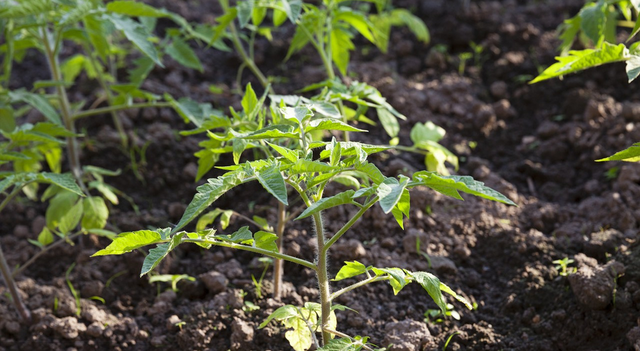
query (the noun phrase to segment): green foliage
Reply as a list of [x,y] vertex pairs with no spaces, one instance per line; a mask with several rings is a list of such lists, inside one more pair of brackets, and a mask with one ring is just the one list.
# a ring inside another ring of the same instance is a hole
[[[208,132],[211,141],[223,141],[210,152],[236,153],[233,165],[219,168],[227,172],[198,187],[197,192],[175,227],[152,231],[146,230],[121,234],[108,246],[93,256],[121,254],[150,245],[157,245],[149,251],[140,274],[147,274],[176,247],[183,243],[193,243],[205,248],[221,246],[259,253],[275,259],[284,259],[310,268],[316,272],[320,286],[328,286],[326,267],[328,251],[372,205],[379,204],[384,213],[392,213],[401,226],[403,217],[410,215],[410,190],[417,186],[425,186],[451,197],[462,199],[460,192],[511,205],[512,201],[468,176],[442,175],[428,171],[417,172],[412,176],[387,177],[373,164],[368,162],[369,154],[386,150],[390,147],[347,142],[316,140],[312,132],[318,127],[340,132],[343,125],[338,123],[321,124],[326,121],[340,121],[336,104],[330,100],[309,99],[293,96],[272,96],[268,110],[249,85],[242,100],[243,111],[237,112],[232,109],[228,124],[217,124],[217,129]],[[302,306],[283,306],[266,319],[261,328],[274,319],[289,330],[284,334],[295,350],[307,350],[313,345],[320,346],[315,333],[322,333],[323,346],[331,348],[344,346],[348,349],[358,349],[364,340],[341,337],[340,342],[331,342],[336,326],[335,309],[345,309],[331,302],[338,296],[365,284],[387,280],[396,294],[411,282],[419,283],[444,313],[448,312],[444,292],[471,309],[468,301],[428,272],[413,272],[397,267],[386,268],[366,267],[358,262],[348,262],[337,274],[335,281],[366,275],[364,280],[330,294],[328,289],[322,291],[320,302],[309,302]],[[246,226],[230,234],[221,234],[208,227],[216,218],[227,215],[220,222],[225,229],[232,212],[218,209],[204,213],[214,202],[234,188],[250,181],[256,181],[279,202],[289,205],[292,192],[303,200],[304,207],[297,220],[313,219],[318,235],[318,261],[312,262],[280,253],[276,244],[277,235],[271,232],[268,225],[255,222],[261,230],[253,232]],[[326,238],[321,220],[323,211],[343,205],[354,206],[360,210],[331,238]],[[445,132],[431,124],[422,125],[411,133],[415,143],[422,146],[437,142]],[[327,197],[324,193],[331,183],[343,183],[347,179],[352,188]],[[260,157],[242,162],[235,144],[243,142],[241,150],[252,148]],[[194,232],[182,230],[196,218],[200,218]],[[202,125],[217,123],[218,117],[203,120]],[[384,99],[372,99],[383,107]],[[259,287],[261,279],[253,279]]]
[[[637,15],[640,8],[639,1],[617,0],[608,1],[602,0],[587,2],[576,16],[564,21],[559,30],[562,43],[560,47],[561,56],[556,57],[557,62],[546,69],[529,83],[534,83],[548,79],[562,76],[604,64],[626,61],[626,70],[629,83],[635,80],[640,74],[640,53],[637,41],[629,46],[622,43],[616,44],[616,28],[619,24],[633,29],[626,42],[631,41],[640,31],[640,19]],[[601,159],[596,161],[610,161],[619,160],[631,162],[637,162],[639,153],[636,151],[638,144],[634,145],[609,157]],[[594,47],[581,50],[570,50],[577,36],[585,47]],[[616,20],[621,14],[625,21]]]

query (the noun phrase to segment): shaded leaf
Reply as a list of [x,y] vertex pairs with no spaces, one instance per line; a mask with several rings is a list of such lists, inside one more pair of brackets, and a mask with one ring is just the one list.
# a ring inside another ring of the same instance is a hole
[[203,67],[198,57],[191,47],[183,40],[178,37],[174,37],[171,43],[165,50],[166,53],[183,66],[197,70],[201,72],[205,72],[204,71]]
[[109,211],[107,205],[102,197],[92,196],[93,197],[88,197],[83,200],[84,215],[82,219],[82,228],[86,230],[95,229],[100,229],[104,228],[107,222],[109,215]]

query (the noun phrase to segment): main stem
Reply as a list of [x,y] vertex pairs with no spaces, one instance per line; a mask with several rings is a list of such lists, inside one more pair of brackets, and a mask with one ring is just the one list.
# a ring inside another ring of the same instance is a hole
[[[79,185],[84,192],[89,193],[82,179],[82,171],[79,159],[79,149],[77,140],[75,136],[76,130],[71,111],[70,105],[65,87],[61,84],[56,86],[63,122],[66,129],[74,134],[66,138],[67,142],[66,145],[69,158],[69,163],[72,174]],[[60,71],[60,66],[57,54],[52,47],[47,28],[43,28],[43,45],[53,81],[62,81],[62,77]]]
[[328,272],[327,258],[328,260],[327,250],[325,250],[325,237],[322,219],[321,212],[317,212],[313,217],[317,239],[317,250],[318,254],[316,266],[317,266],[316,272],[318,280],[321,304],[321,322],[323,345],[327,345],[332,335],[324,329],[328,327],[332,304],[331,299]]
[[[276,231],[276,235],[278,236],[277,243],[278,251],[283,254],[283,237],[286,219],[286,208],[284,204],[278,201],[278,219]],[[284,263],[282,259],[276,259],[274,265],[274,275],[273,279],[274,287],[274,298],[279,301],[282,291],[282,285],[283,265]]]
[[[22,319],[27,324],[31,322],[31,313],[24,303],[17,289],[16,284],[1,247],[0,245],[0,271],[9,290],[15,307]],[[21,191],[22,187],[17,185],[12,192],[0,203],[0,212],[4,209],[9,202]]]

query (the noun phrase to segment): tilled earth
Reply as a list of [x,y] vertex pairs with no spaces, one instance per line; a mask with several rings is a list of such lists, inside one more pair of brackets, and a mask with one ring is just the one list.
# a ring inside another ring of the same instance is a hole
[[[413,192],[411,216],[402,232],[393,219],[376,207],[330,252],[334,261],[357,260],[369,265],[431,271],[478,306],[473,312],[454,302],[461,320],[427,321],[424,313],[436,306],[419,286],[409,286],[395,296],[387,284],[369,286],[342,296],[338,302],[358,311],[338,313],[339,330],[351,335],[368,335],[376,345],[396,344],[391,350],[441,350],[452,334],[447,350],[628,350],[639,349],[640,269],[638,231],[640,220],[640,165],[593,162],[640,140],[640,93],[627,83],[622,65],[603,67],[560,80],[527,85],[538,69],[551,64],[557,44],[555,26],[578,11],[583,1],[473,1],[464,9],[462,1],[430,0],[397,0],[394,4],[412,9],[428,24],[434,41],[428,45],[418,43],[406,29],[394,30],[388,55],[369,48],[355,54],[351,68],[357,78],[377,87],[409,120],[402,122],[401,144],[410,144],[409,129],[417,122],[432,121],[448,130],[443,143],[461,158],[460,174],[468,174],[507,195],[519,205],[511,207],[472,198],[460,202],[421,188]],[[261,299],[257,296],[250,277],[263,271],[254,255],[222,249],[203,250],[185,245],[159,267],[162,274],[189,274],[196,282],[181,280],[175,293],[165,284],[138,277],[143,256],[140,252],[116,257],[89,258],[108,243],[87,236],[73,246],[63,245],[42,256],[20,276],[18,285],[36,321],[32,326],[21,325],[4,288],[0,287],[0,350],[136,350],[159,349],[208,350],[289,350],[283,329],[273,324],[261,330],[256,327],[278,306],[313,301],[319,296],[312,271],[285,264],[285,294],[282,303],[270,298],[269,272]],[[188,128],[171,110],[148,110],[124,113],[123,122],[138,146],[149,142],[145,161],[138,166],[143,182],[135,177],[107,116],[82,122],[94,139],[83,151],[83,163],[124,171],[109,182],[130,195],[141,210],[138,214],[125,202],[112,209],[111,228],[124,231],[175,224],[195,191],[195,159],[199,138],[179,136],[175,131]],[[202,49],[200,56],[207,70],[199,76],[172,62],[156,70],[145,88],[214,103],[220,109],[239,104],[238,97],[230,93],[239,61],[234,55]],[[278,91],[293,92],[309,82],[325,79],[310,49],[281,66],[292,31],[287,27],[271,42],[259,42],[256,59],[269,75],[286,77],[288,82],[275,87]],[[25,240],[36,238],[44,223],[44,205],[17,201],[0,215],[1,243],[12,266],[23,264],[39,250]],[[247,212],[252,204],[254,213],[275,220],[274,200],[255,185],[245,185],[219,201],[215,206]],[[313,236],[303,220],[288,227],[285,240],[288,253],[312,259]],[[424,168],[417,154],[379,154],[374,160],[388,174],[409,173]],[[163,1],[165,7],[195,21],[212,22],[220,8],[201,9],[195,3]],[[42,66],[34,52],[16,72],[29,72],[13,85],[27,84]],[[328,231],[336,231],[352,213],[343,209],[325,213]],[[567,257],[575,260],[576,273],[561,277],[552,261]],[[369,133],[354,137],[368,143],[388,143],[381,127],[371,127]],[[69,280],[82,297],[79,317],[64,274],[75,262]],[[472,51],[470,41],[485,48],[466,63],[461,75],[459,54]],[[71,97],[90,96],[96,87],[86,80]],[[213,83],[228,87],[223,95],[210,95],[207,86]],[[415,251],[417,239],[430,260]],[[254,311],[246,307],[247,300],[260,308]],[[447,46],[446,51],[432,49],[437,45]],[[232,226],[244,225],[239,219]]]

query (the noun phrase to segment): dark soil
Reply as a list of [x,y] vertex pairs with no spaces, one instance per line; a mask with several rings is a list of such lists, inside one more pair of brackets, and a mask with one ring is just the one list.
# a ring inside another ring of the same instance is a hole
[[[557,25],[580,9],[583,0],[473,1],[465,11],[458,0],[397,0],[394,4],[414,10],[429,26],[434,42],[422,45],[405,29],[394,30],[388,55],[371,48],[354,54],[351,70],[362,80],[377,87],[397,109],[410,118],[402,124],[401,144],[410,144],[409,130],[417,122],[432,121],[448,130],[443,143],[461,158],[460,174],[470,174],[519,203],[516,208],[472,198],[460,202],[421,188],[413,192],[411,216],[403,231],[376,206],[330,253],[335,260],[358,260],[368,265],[432,271],[479,307],[471,312],[453,302],[462,319],[446,318],[443,322],[425,321],[425,311],[437,307],[419,286],[410,286],[395,296],[387,284],[369,286],[345,295],[338,302],[359,311],[338,313],[339,330],[351,335],[368,335],[376,345],[396,344],[391,350],[441,350],[452,334],[447,350],[624,350],[639,350],[640,270],[638,231],[640,223],[640,165],[594,162],[640,140],[640,94],[627,81],[622,65],[607,66],[559,80],[527,85],[538,69],[554,61]],[[265,297],[257,298],[250,276],[262,273],[254,255],[223,249],[204,251],[197,247],[182,247],[159,267],[159,274],[187,274],[197,278],[195,282],[181,281],[175,293],[164,283],[149,284],[139,273],[143,258],[141,252],[113,257],[89,258],[108,242],[87,236],[73,246],[61,246],[44,255],[19,278],[19,286],[36,323],[22,326],[4,287],[0,285],[0,350],[289,350],[282,328],[273,324],[264,329],[256,328],[274,309],[285,303],[299,304],[317,299],[318,292],[312,271],[285,264],[286,295],[281,303],[270,298],[271,283],[265,282]],[[92,139],[83,152],[82,162],[124,172],[108,181],[129,195],[141,209],[139,214],[126,202],[112,208],[110,228],[122,231],[175,225],[193,194],[198,138],[179,136],[175,131],[189,128],[171,110],[146,110],[123,113],[124,124],[139,147],[149,142],[145,161],[138,166],[144,181],[136,179],[107,115],[82,122]],[[167,69],[156,68],[145,89],[211,102],[220,110],[240,103],[233,93],[238,57],[209,49],[199,52],[206,68],[204,74],[194,74],[167,59]],[[44,222],[44,205],[17,200],[0,215],[1,243],[12,266],[23,264],[39,250],[25,240],[36,238]],[[258,43],[258,62],[269,75],[286,77],[288,82],[275,88],[290,93],[310,82],[325,79],[312,51],[304,51],[281,66],[292,30],[286,28],[271,42]],[[247,212],[252,204],[254,213],[275,220],[275,200],[255,185],[246,185],[218,201],[214,206]],[[313,236],[304,220],[288,228],[285,243],[290,253],[311,259]],[[381,154],[374,160],[389,174],[423,169],[422,159],[411,154]],[[212,22],[219,8],[201,8],[190,2],[163,1],[165,7],[195,21]],[[336,231],[351,213],[343,209],[325,213],[328,231]],[[471,51],[470,41],[486,48],[459,73],[458,53]],[[577,273],[561,277],[551,261],[573,257]],[[82,297],[80,317],[65,279],[65,271],[76,262],[69,280]],[[355,138],[370,143],[388,143],[381,127]],[[42,69],[35,54],[15,72]],[[90,96],[94,85],[86,81],[71,98]],[[228,87],[223,95],[208,94],[209,83]],[[416,237],[432,263],[416,252]],[[29,85],[28,76],[19,76],[13,86]],[[243,308],[245,300],[257,304],[257,312]],[[445,54],[432,49],[437,43],[449,47]],[[245,79],[258,85],[247,72]],[[231,226],[244,225],[236,219]],[[90,298],[100,296],[105,303]]]

